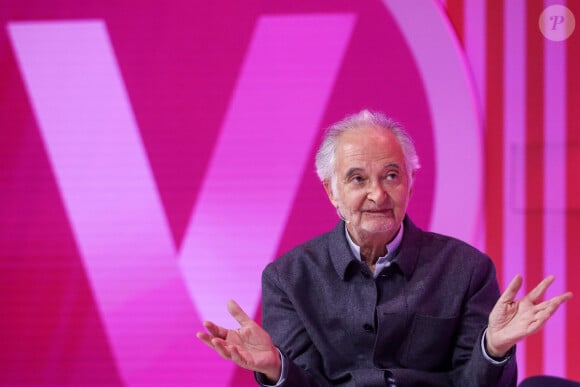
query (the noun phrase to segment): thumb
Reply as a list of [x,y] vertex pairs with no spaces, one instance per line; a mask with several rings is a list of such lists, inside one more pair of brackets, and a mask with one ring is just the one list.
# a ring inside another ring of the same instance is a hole
[[233,318],[243,327],[253,323],[255,323],[234,300],[228,300],[227,307],[228,311]]
[[523,281],[522,277],[518,273],[512,280],[506,289],[501,296],[498,302],[505,303],[509,303],[513,301],[522,285]]

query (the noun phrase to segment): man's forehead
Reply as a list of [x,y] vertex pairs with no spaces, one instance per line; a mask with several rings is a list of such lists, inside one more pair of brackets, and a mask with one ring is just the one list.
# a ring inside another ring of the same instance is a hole
[[389,136],[387,131],[376,135],[365,135],[357,136],[354,131],[350,135],[340,138],[337,144],[337,148],[336,152],[337,160],[347,162],[354,162],[358,161],[365,162],[371,161],[382,162],[400,162],[403,156],[401,147],[394,135]]
[[341,133],[339,137],[339,141],[342,139],[347,139],[351,137],[362,138],[371,138],[377,136],[383,137],[387,137],[394,136],[391,130],[379,126],[369,125],[360,125],[352,128]]

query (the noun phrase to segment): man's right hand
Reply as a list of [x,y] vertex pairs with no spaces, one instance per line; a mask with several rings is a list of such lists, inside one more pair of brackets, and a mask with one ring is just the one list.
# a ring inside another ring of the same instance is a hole
[[215,350],[222,357],[229,360],[246,369],[264,374],[273,385],[278,382],[281,372],[281,361],[279,352],[274,345],[270,336],[266,331],[249,317],[235,301],[230,300],[227,305],[228,311],[241,326],[237,329],[227,329],[205,320],[203,324],[209,333],[199,331],[196,336],[207,345]]

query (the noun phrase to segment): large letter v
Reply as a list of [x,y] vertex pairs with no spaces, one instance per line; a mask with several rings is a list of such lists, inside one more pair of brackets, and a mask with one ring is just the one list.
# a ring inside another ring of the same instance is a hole
[[[67,213],[123,380],[129,385],[227,385],[233,368],[229,363],[206,357],[194,335],[202,317],[225,322],[225,299],[233,296],[252,314],[259,300],[259,275],[262,267],[272,258],[307,160],[354,23],[353,15],[293,15],[261,18],[258,23],[201,191],[178,259],[154,180],[104,23],[100,21],[11,23],[9,31]],[[196,304],[200,317],[192,306],[192,299]]]

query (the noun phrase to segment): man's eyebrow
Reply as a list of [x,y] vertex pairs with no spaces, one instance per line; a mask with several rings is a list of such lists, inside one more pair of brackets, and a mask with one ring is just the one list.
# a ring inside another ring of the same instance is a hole
[[[346,171],[345,178],[348,178],[358,173],[364,172],[364,168],[358,167],[353,167],[351,168],[350,168]],[[393,169],[400,170],[401,167],[400,167],[399,163],[393,162],[389,163],[385,163],[384,168],[385,170],[389,169]]]
[[385,164],[384,168],[386,169],[390,169],[394,168],[396,169],[400,169],[400,167],[399,163],[393,162]]
[[349,168],[346,173],[345,176],[347,178],[357,173],[363,172],[364,170],[363,168],[357,167],[352,167],[354,168]]

